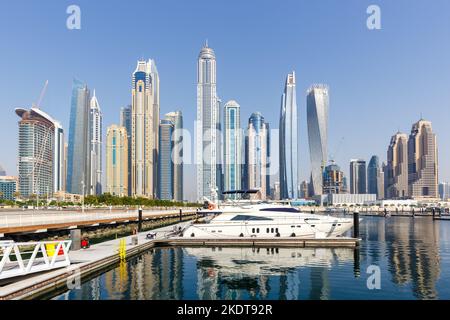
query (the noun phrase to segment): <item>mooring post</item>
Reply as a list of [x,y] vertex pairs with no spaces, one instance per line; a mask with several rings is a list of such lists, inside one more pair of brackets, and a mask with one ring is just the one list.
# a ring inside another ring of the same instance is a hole
[[359,212],[357,209],[353,214],[354,221],[353,232],[353,237],[355,238],[359,238]]
[[74,251],[79,250],[80,250],[81,246],[81,230],[79,229],[74,229],[70,230],[70,238],[72,242],[71,245],[70,250]]
[[182,219],[182,209],[180,209],[179,212],[179,220],[181,223]]
[[139,207],[138,214],[138,232],[142,232],[142,209],[143,208]]
[[435,219],[435,215],[436,211],[435,213],[435,208],[432,208],[432,212],[433,220]]

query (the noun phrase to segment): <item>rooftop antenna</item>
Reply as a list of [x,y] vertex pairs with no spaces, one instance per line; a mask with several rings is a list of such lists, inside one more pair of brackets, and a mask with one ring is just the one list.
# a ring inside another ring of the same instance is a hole
[[205,42],[205,48],[208,48],[208,39],[206,39]]
[[43,88],[41,92],[38,100],[36,104],[33,104],[33,107],[39,109],[40,107],[40,105],[45,95],[47,88],[48,84],[48,80],[46,80],[46,81]]

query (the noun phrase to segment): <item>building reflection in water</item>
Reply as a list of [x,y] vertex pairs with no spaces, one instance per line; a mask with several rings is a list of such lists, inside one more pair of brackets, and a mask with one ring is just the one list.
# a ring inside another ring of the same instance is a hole
[[412,219],[400,218],[395,218],[395,223],[392,221],[386,225],[386,238],[389,266],[389,270],[392,274],[393,282],[400,285],[407,285],[411,284],[414,296],[419,299],[435,299],[439,297],[436,288],[436,283],[440,274],[439,231],[439,223],[428,218],[416,218]]

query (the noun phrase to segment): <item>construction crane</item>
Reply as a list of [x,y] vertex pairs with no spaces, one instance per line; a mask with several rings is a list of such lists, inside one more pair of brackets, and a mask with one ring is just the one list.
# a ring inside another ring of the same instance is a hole
[[342,137],[339,142],[334,152],[329,154],[329,159],[328,159],[330,162],[334,162],[338,153],[339,152],[342,145],[345,139],[345,137]]
[[48,80],[46,80],[46,81],[36,104],[33,104],[33,107],[39,109],[46,92],[48,84]]

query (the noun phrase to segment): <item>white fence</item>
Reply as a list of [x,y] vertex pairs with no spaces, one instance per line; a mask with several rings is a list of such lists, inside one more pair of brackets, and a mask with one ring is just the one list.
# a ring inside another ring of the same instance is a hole
[[29,274],[39,272],[70,266],[69,252],[71,243],[70,239],[60,241],[50,241],[32,242],[18,243],[11,241],[0,241],[0,280]]

